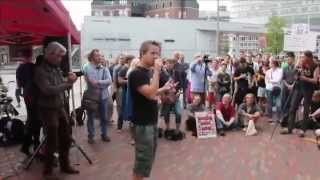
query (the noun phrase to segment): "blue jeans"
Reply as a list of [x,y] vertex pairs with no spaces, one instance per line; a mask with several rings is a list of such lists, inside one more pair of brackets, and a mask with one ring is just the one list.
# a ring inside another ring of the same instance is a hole
[[121,130],[123,126],[124,117],[123,113],[125,112],[126,104],[126,98],[127,90],[126,88],[122,88],[121,95],[121,102],[120,111],[118,111],[118,122],[117,126],[118,130]]
[[101,134],[102,137],[107,137],[107,124],[108,120],[107,118],[108,104],[108,100],[106,99],[102,100],[101,99],[99,106],[99,110],[95,112],[93,111],[89,111],[87,112],[88,116],[87,128],[88,130],[88,138],[94,138],[95,134],[95,124],[94,122],[96,117],[99,117],[100,120]]
[[216,122],[217,130],[231,130],[237,127],[237,123],[236,121],[232,122],[234,123],[232,124],[228,127],[224,125],[221,119],[217,118],[216,117]]
[[271,118],[273,117],[273,113],[272,108],[274,105],[276,108],[276,112],[277,118],[280,118],[281,106],[281,95],[276,96],[276,97],[272,95],[272,91],[270,90],[266,90],[267,98],[267,115],[270,119]]
[[164,117],[165,123],[169,123],[170,119],[170,114],[172,109],[173,109],[176,117],[176,124],[180,124],[181,122],[181,113],[182,109],[180,100],[178,99],[175,104],[163,104],[162,108],[162,112]]

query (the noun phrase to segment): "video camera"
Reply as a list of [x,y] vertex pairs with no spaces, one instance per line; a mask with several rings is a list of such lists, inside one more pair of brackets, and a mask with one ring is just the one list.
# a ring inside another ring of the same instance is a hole
[[212,61],[209,59],[209,55],[207,54],[206,54],[203,56],[203,60],[206,64]]

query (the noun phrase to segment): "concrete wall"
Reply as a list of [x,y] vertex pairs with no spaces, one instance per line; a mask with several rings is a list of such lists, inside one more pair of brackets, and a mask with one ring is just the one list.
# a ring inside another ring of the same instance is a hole
[[[120,53],[131,53],[137,56],[138,54],[138,50],[142,42],[148,40],[156,40],[161,42],[163,47],[162,52],[162,57],[171,57],[174,51],[182,51],[185,55],[187,61],[191,61],[194,54],[199,52],[215,54],[215,33],[216,23],[211,21],[166,19],[121,17],[85,17],[84,25],[81,34],[81,51],[83,60],[88,53],[94,48],[99,48],[108,59],[116,57]],[[239,24],[221,23],[221,30],[236,31],[262,32],[264,28],[254,26],[254,28]]]

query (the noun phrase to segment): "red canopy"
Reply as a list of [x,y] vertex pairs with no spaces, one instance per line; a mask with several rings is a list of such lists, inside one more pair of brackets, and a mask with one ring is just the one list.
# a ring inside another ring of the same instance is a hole
[[41,45],[43,41],[46,36],[67,36],[70,31],[72,39],[73,44],[80,44],[80,34],[77,30],[70,17],[68,12],[65,8],[60,0],[0,0],[0,45]]

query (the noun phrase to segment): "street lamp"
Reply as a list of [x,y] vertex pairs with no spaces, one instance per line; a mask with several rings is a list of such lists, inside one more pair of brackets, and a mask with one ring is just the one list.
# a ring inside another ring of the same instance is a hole
[[220,37],[219,39],[220,31],[220,20],[219,16],[220,16],[219,0],[217,0],[217,17],[216,21],[217,25],[216,34],[216,53],[218,57],[219,55],[219,41]]

